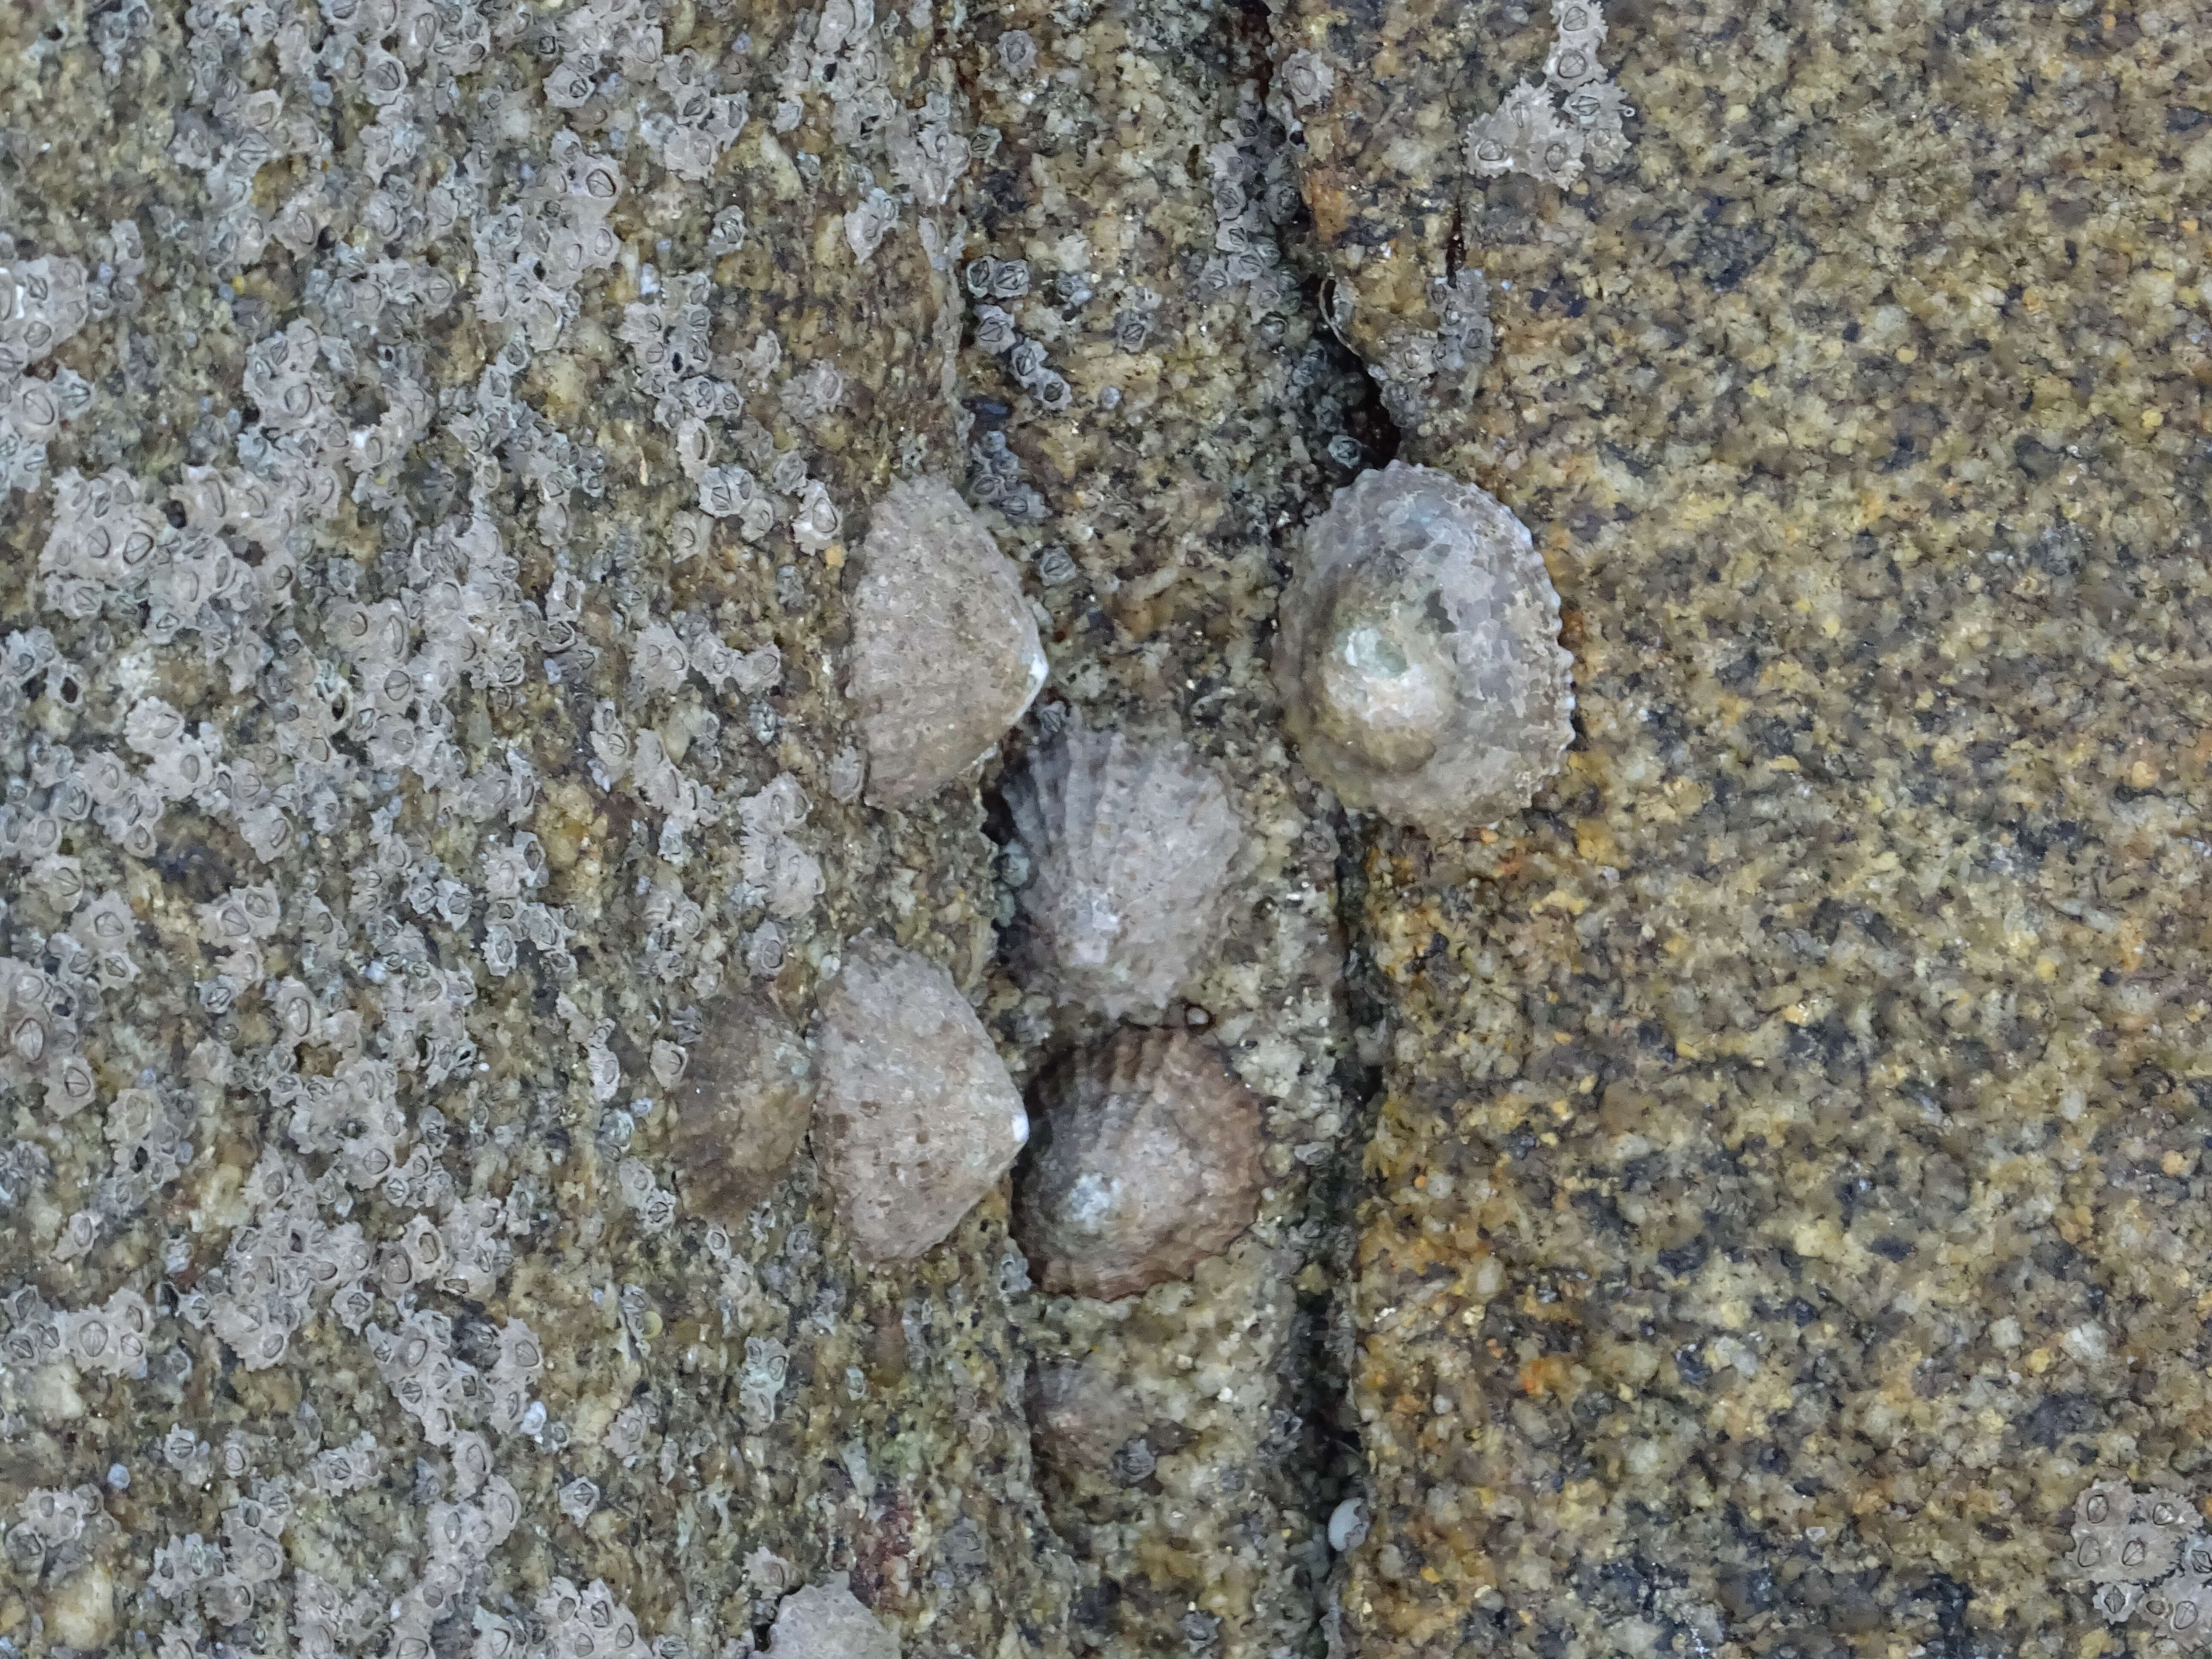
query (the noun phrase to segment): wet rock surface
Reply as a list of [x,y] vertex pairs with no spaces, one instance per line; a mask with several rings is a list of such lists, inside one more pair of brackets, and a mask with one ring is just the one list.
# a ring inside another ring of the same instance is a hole
[[[2069,1532],[2077,1499],[2100,1478],[2207,1492],[2190,1425],[2204,1408],[2197,1099],[2208,1066],[2194,829],[2207,805],[2203,239],[2190,181],[2212,161],[2194,115],[2203,15],[1993,4],[1933,17],[1613,7],[1602,55],[1638,112],[1627,159],[1557,194],[1507,176],[1462,197],[1462,234],[1483,249],[1498,348],[1479,396],[1403,452],[1482,483],[1538,531],[1575,653],[1577,744],[1527,814],[1456,844],[1380,834],[1364,862],[1364,927],[1395,1015],[1352,1295],[1373,1530],[1351,1554],[1342,1628],[1360,1653],[2067,1651],[2149,1638],[2141,1609],[2109,1632]],[[1541,61],[1549,19],[1456,14],[1485,77]],[[1370,97],[1402,112],[1477,94],[1455,68],[1407,60]]]
[[[2148,1510],[2203,1494],[2200,1182],[2204,450],[2203,16],[2006,0],[1951,9],[1124,6],[41,3],[0,25],[0,1636],[16,1651],[731,1655],[837,1586],[907,1655],[1980,1651],[2050,1654],[2177,1633],[2200,1530]],[[1018,1087],[1109,1036],[1113,1018],[1033,980],[1006,951],[1027,889],[1005,782],[1073,720],[1188,742],[1243,826],[1217,925],[1158,1016],[1218,1046],[1262,1118],[1257,1215],[1220,1255],[1114,1303],[1031,1285],[997,1186],[918,1257],[868,1261],[790,1097],[714,1199],[691,1099],[732,997],[809,1030],[851,942],[867,932],[942,969]],[[1345,483],[1396,457],[1488,490],[1533,531],[1576,659],[1577,744],[1526,811],[1461,839],[1352,825],[1295,758],[1268,665],[1297,534]],[[985,763],[894,812],[874,809],[852,666],[861,531],[900,479],[957,487],[1016,571],[1051,678]]]

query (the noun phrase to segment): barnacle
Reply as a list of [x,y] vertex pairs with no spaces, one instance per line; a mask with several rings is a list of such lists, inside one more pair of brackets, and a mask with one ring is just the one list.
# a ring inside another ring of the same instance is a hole
[[1075,717],[1006,787],[1006,805],[1036,871],[1020,901],[1030,932],[1026,954],[1033,974],[1057,994],[1114,1017],[1158,1010],[1183,986],[1214,939],[1217,910],[1242,839],[1242,825],[1219,780],[1182,744],[1152,743],[1091,728]]
[[1489,823],[1525,805],[1537,786],[1555,770],[1571,735],[1571,656],[1559,644],[1559,599],[1527,530],[1495,499],[1436,470],[1395,463],[1358,478],[1305,532],[1303,561],[1282,600],[1274,673],[1302,761],[1347,805],[1443,835]]
[[933,476],[896,483],[877,504],[860,556],[860,574],[852,599],[854,636],[849,685],[869,758],[869,799],[878,805],[902,805],[931,793],[972,766],[1027,708],[1045,680],[1048,665],[1017,571],[950,484]]
[[1227,1071],[1217,1050],[1186,1032],[1123,1029],[1106,1043],[1062,1065],[1040,1085],[1036,1133],[1017,1173],[1013,1229],[1046,1291],[1115,1300],[1190,1273],[1200,1261],[1223,1250],[1253,1220],[1261,1184],[1260,1101]]

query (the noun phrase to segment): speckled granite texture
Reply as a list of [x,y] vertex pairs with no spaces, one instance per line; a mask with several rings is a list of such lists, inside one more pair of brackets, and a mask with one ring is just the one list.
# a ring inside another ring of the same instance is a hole
[[[0,1651],[547,1656],[748,1652],[789,1591],[843,1581],[915,1659],[1203,1649],[1226,1657],[1319,1651],[1327,1517],[1352,1469],[1320,1357],[1363,1098],[1335,919],[1340,826],[1284,750],[1264,654],[1279,574],[1272,534],[1346,477],[1379,432],[1358,366],[1332,343],[1279,242],[1303,222],[1296,180],[1265,118],[1265,19],[1202,7],[408,3],[126,3],[0,12],[0,330],[9,494],[0,499],[4,1006],[0,1071]],[[999,1190],[915,1262],[857,1261],[811,1144],[778,1175],[798,1097],[701,1040],[725,1018],[804,1032],[846,939],[871,928],[948,969],[1021,1081],[1112,1024],[1023,988],[997,954],[1026,870],[994,793],[1001,757],[902,811],[870,808],[846,673],[852,547],[893,478],[932,473],[963,489],[1020,568],[1053,681],[1005,750],[1017,757],[1069,715],[1193,744],[1245,828],[1213,949],[1164,1017],[1206,1030],[1261,1102],[1263,1189],[1254,1228],[1194,1276],[1112,1305],[1033,1293]],[[733,1179],[700,1168],[683,1066],[696,1049],[705,1075],[781,1092],[730,1106]],[[1094,1421],[1036,1416],[1030,1382],[1046,1364],[1087,1368]]]
[[[1614,9],[1607,54],[1637,114],[1629,159],[1565,196],[1504,179],[1442,210],[1492,289],[1498,358],[1478,398],[1438,408],[1402,452],[1484,483],[1534,525],[1565,601],[1582,732],[1565,774],[1526,816],[1461,846],[1385,833],[1370,848],[1361,915],[1397,1019],[1358,1249],[1357,1397],[1377,1515],[1345,1590],[1345,1628],[1362,1654],[2043,1654],[2154,1650],[2145,1620],[2108,1632],[2068,1559],[2072,1504],[2100,1476],[2206,1495],[2208,1229],[2201,1165],[2212,1100],[2203,813],[2212,793],[2207,426],[2207,10],[2063,4],[1771,8],[1696,3]],[[1546,27],[1476,6],[1439,35],[1423,13],[1312,14],[1346,61],[1393,64],[1379,106],[1465,107],[1541,61]]]
[[[2206,1493],[2205,981],[2207,251],[2212,13],[2008,1],[1972,9],[1614,3],[1598,58],[1635,114],[1571,185],[1474,169],[1462,134],[1546,67],[1553,19],[1521,6],[677,0],[40,0],[0,12],[0,1656],[735,1659],[786,1606],[858,1601],[909,1659],[1086,1655],[2089,1654],[2146,1646],[2186,1597],[2092,1580],[2067,1551]],[[730,1109],[761,1130],[726,1181],[692,1179],[686,1062],[739,995],[764,1032],[804,1033],[847,939],[871,928],[948,970],[1021,1085],[1114,1028],[1010,967],[1029,876],[999,780],[1074,713],[1150,741],[1188,741],[1244,824],[1215,948],[1160,1018],[1205,1033],[1261,1102],[1260,1215],[1226,1253],[1121,1303],[1042,1294],[1008,1240],[1004,1185],[916,1261],[859,1261],[789,1091]],[[1579,710],[1565,769],[1525,813],[1457,842],[1346,818],[1288,749],[1267,657],[1296,530],[1361,469],[1395,457],[1451,471],[1521,515],[1561,592]],[[894,478],[936,474],[960,487],[1019,570],[1051,680],[981,767],[902,811],[870,807],[846,671],[853,544]]]

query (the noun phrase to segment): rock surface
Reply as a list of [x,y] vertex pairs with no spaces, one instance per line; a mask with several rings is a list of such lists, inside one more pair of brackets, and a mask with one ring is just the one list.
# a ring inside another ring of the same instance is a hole
[[[1607,6],[1034,4],[161,4],[34,0],[0,10],[0,1637],[15,1650],[716,1654],[754,1646],[795,1585],[845,1582],[886,1631],[944,1655],[1732,1652],[2072,1655],[2154,1642],[2152,1583],[2093,1580],[2071,1558],[2092,1488],[2203,1498],[2201,836],[2205,808],[2205,21],[2200,6]],[[872,928],[947,968],[1019,1081],[1109,1030],[999,955],[1021,902],[992,768],[893,813],[871,810],[848,680],[853,540],[896,478],[951,479],[1017,568],[1053,673],[1009,750],[1032,750],[1063,720],[1185,737],[1246,826],[1234,903],[1181,997],[1264,1105],[1267,1188],[1252,1229],[1182,1279],[1109,1304],[1032,1288],[992,1203],[911,1261],[859,1262],[808,1146],[738,1224],[685,1212],[667,1060],[745,990],[805,1025],[844,942]],[[1584,734],[1528,812],[1445,843],[1342,818],[1291,753],[1267,662],[1297,534],[1352,478],[1395,457],[1478,485],[1527,523],[1561,593]],[[1580,125],[1590,41],[1626,146]],[[1066,1458],[1048,1420],[1096,1426]]]
[[[2112,1632],[2070,1551],[2069,1511],[2099,1480],[2174,1480],[2200,1505],[2206,1248],[2195,1106],[2212,1068],[2193,833],[2208,793],[2204,238],[2193,185],[2212,164],[2202,10],[2157,14],[1998,3],[1947,14],[1613,7],[1603,55],[1637,111],[1627,161],[1558,194],[1513,176],[1459,192],[1455,219],[1411,217],[1393,262],[1457,231],[1486,251],[1498,349],[1480,396],[1429,417],[1403,454],[1479,481],[1534,528],[1562,593],[1583,736],[1534,811],[1454,845],[1381,834],[1364,860],[1364,930],[1395,1017],[1352,1294],[1359,1414],[1375,1517],[1341,1592],[1346,1642],[1362,1654],[1944,1651],[2054,1655],[2152,1638],[2145,1614]],[[1551,19],[1419,6],[1340,41],[1339,99],[1354,61],[1386,66],[1351,89],[1378,114],[1362,142],[1379,159],[1435,111],[1463,123],[1545,57]]]
[[848,1586],[815,1586],[806,1587],[784,1599],[779,1607],[768,1650],[774,1659],[899,1659],[900,1644],[852,1593]]
[[1114,1300],[1190,1273],[1203,1259],[1218,1255],[1249,1225],[1256,1212],[1261,1183],[1260,1103],[1203,1042],[1183,1032],[1124,1029],[1101,1048],[1073,1057],[1040,1084],[1033,1139],[1016,1177],[1012,1231],[1030,1259],[1032,1273],[1047,1291]]

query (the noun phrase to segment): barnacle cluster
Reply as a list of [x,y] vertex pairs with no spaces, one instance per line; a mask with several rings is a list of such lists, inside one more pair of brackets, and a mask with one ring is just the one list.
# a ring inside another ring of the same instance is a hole
[[1598,51],[1607,32],[1601,0],[1552,0],[1556,36],[1547,55],[1542,87],[1524,80],[1508,94],[1497,110],[1471,124],[1463,137],[1469,166],[1486,177],[1516,171],[1561,186],[1574,182],[1587,165],[1610,166],[1626,152],[1623,118],[1634,113],[1598,61]]
[[2104,1481],[2087,1487],[2075,1501],[2071,1565],[2087,1580],[2096,1610],[2112,1624],[2139,1623],[2195,1642],[2212,1630],[2212,1542],[2197,1505],[2184,1492],[2166,1488],[2138,1491],[2124,1481]]
[[[36,489],[45,471],[47,441],[65,421],[84,411],[94,391],[82,375],[66,367],[45,378],[30,372],[85,326],[97,303],[104,313],[112,303],[105,291],[95,291],[81,261],[66,258],[14,257],[12,239],[0,237],[0,497],[9,490]],[[117,228],[126,258],[138,269],[137,227],[126,222]]]
[[1443,835],[1487,824],[1526,805],[1535,787],[1555,770],[1571,735],[1571,656],[1559,643],[1559,598],[1526,528],[1496,499],[1438,471],[1395,462],[1357,478],[1305,532],[1303,560],[1281,601],[1274,672],[1302,761],[1347,805]]

